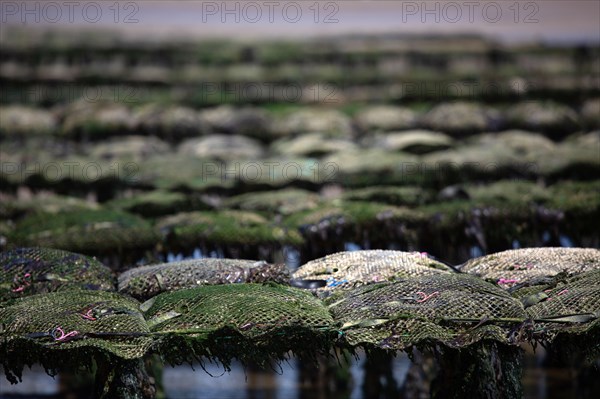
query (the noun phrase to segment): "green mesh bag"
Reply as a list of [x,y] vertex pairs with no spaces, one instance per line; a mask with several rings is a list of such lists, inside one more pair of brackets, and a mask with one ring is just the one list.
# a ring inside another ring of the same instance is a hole
[[512,294],[523,302],[527,315],[533,322],[531,334],[532,339],[544,345],[552,344],[555,352],[560,352],[563,358],[578,353],[582,354],[582,358],[590,362],[596,362],[600,356],[600,269],[596,269],[570,277],[559,276],[547,284],[528,287],[519,288]]
[[161,335],[160,352],[171,364],[198,359],[202,356],[216,357],[226,365],[234,357],[255,362],[280,358],[291,349],[298,354],[311,354],[327,351],[332,338],[337,336],[333,319],[321,302],[309,292],[277,284],[230,284],[198,287],[159,294],[142,306],[149,307],[145,314],[151,329]]
[[599,326],[600,312],[600,269],[596,269],[567,278],[559,279],[547,285],[541,285],[525,289],[519,289],[512,295],[520,298],[526,308],[527,315],[533,320],[537,320],[536,332],[550,339],[563,332],[576,333],[588,331]]
[[391,226],[402,224],[413,227],[424,221],[423,215],[418,211],[409,208],[364,201],[347,201],[334,200],[322,203],[317,208],[297,212],[287,217],[284,222],[288,227],[301,230],[306,234],[314,233],[324,227],[331,231],[333,239],[339,239],[340,231],[351,232],[359,232],[367,229],[374,235],[383,231],[392,231]]
[[293,275],[294,279],[326,280],[326,286],[319,291],[330,291],[336,288],[350,288],[364,284],[388,281],[396,279],[424,275],[446,274],[452,272],[451,268],[430,258],[424,253],[387,250],[361,250],[335,253],[309,262],[301,266]]
[[231,197],[226,200],[224,205],[228,208],[239,209],[247,211],[264,212],[271,214],[289,215],[299,211],[315,208],[319,201],[319,195],[309,191],[291,188],[262,192],[252,192],[238,195]]
[[119,211],[95,210],[83,210],[79,211],[65,212],[52,214],[40,213],[28,216],[18,223],[15,233],[10,239],[17,245],[26,246],[40,246],[57,248],[86,254],[99,255],[116,254],[123,255],[135,250],[146,250],[153,247],[161,239],[149,223],[140,217]]
[[226,210],[218,212],[211,211],[201,212],[184,212],[162,218],[157,221],[157,227],[163,234],[167,235],[167,243],[174,247],[193,248],[201,244],[211,243],[219,245],[230,245],[249,246],[265,244],[284,244],[298,245],[302,244],[302,238],[297,231],[280,227],[258,213],[234,210]]
[[[526,315],[522,305],[505,291],[476,277],[462,274],[439,274],[403,279],[390,283],[373,284],[350,290],[339,290],[325,301],[334,319],[342,323],[341,329],[350,345],[374,346],[386,349],[401,350],[413,345],[425,345],[429,343],[440,343],[452,347],[462,347],[486,338],[505,343],[513,343],[513,339],[503,326],[525,321]],[[493,325],[486,322],[493,320]]]
[[525,248],[505,251],[469,260],[460,267],[461,271],[471,274],[496,282],[502,287],[507,288],[520,284],[534,284],[542,278],[555,276],[561,273],[572,275],[600,268],[600,250],[592,248]]
[[202,285],[207,285],[254,282],[259,283],[270,281],[282,284],[288,284],[290,276],[285,264],[270,264],[263,261],[206,258],[197,260],[190,260],[137,267],[120,274],[119,279],[119,292],[128,294],[139,299],[147,299],[164,291],[171,291],[186,288],[191,288]]
[[49,368],[55,368],[70,364],[76,366],[90,362],[95,354],[115,356],[125,359],[139,358],[145,354],[152,344],[152,338],[148,336],[149,331],[148,326],[139,310],[139,303],[132,299],[113,292],[82,290],[70,290],[29,296],[17,299],[8,306],[0,307],[0,362],[5,369],[10,380],[9,373],[19,374],[25,364],[40,363]]
[[76,287],[95,290],[111,291],[115,289],[115,279],[111,270],[95,259],[82,255],[65,251],[46,248],[18,248],[0,254],[0,302],[8,299],[32,294],[56,291]]

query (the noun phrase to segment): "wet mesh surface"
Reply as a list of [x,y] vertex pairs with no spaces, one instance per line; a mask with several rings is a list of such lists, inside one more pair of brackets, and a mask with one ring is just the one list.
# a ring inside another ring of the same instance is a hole
[[318,279],[328,281],[325,290],[337,288],[350,288],[366,284],[393,280],[399,278],[452,273],[452,268],[430,258],[424,253],[387,250],[363,250],[361,251],[341,252],[329,255],[309,262],[299,268],[292,276],[296,279]]
[[2,352],[6,352],[8,356],[19,355],[18,351],[39,349],[68,350],[83,347],[95,347],[123,358],[135,358],[143,356],[149,348],[152,342],[150,337],[138,335],[150,332],[139,308],[139,302],[117,293],[83,290],[70,290],[36,295],[16,299],[7,306],[0,308],[0,323],[2,327],[1,338]]
[[509,250],[469,260],[461,267],[461,271],[494,281],[506,288],[523,283],[534,283],[539,277],[550,277],[562,273],[572,275],[600,268],[600,250],[591,248],[523,248],[525,249]]
[[140,299],[147,299],[162,292],[204,285],[208,285],[255,282],[260,283],[269,281],[284,284],[289,283],[289,272],[284,264],[269,264],[263,261],[228,259],[219,259],[205,258],[205,259],[181,261],[140,267],[128,270],[119,276],[119,292],[125,293]]
[[337,336],[334,326],[334,321],[324,305],[309,292],[286,286],[271,284],[230,284],[199,287],[160,294],[149,301],[154,301],[145,315],[152,330],[165,334],[159,344],[161,355],[171,363],[179,363],[203,356],[215,357],[227,365],[232,358],[251,359],[254,363],[275,358],[282,358],[290,349],[300,356],[304,353],[312,356],[319,352],[327,352],[330,348],[332,337]]
[[[600,275],[598,250],[574,251],[572,256],[551,262],[557,251],[538,249],[531,252],[548,261],[535,263],[562,273],[517,283],[510,287],[466,273],[451,273],[450,268],[421,254],[395,251],[361,251],[335,254],[308,263],[299,269],[295,277],[347,279],[340,289],[329,289],[329,297],[322,302],[310,292],[270,281],[287,280],[287,272],[277,266],[241,260],[211,259],[141,267],[123,274],[120,279],[122,291],[152,297],[142,304],[122,293],[83,289],[93,281],[103,281],[105,268],[92,259],[63,251],[22,249],[1,254],[3,289],[24,297],[5,297],[0,307],[0,360],[6,369],[18,373],[24,365],[37,362],[59,364],[64,361],[94,358],[91,352],[127,358],[136,358],[157,350],[167,362],[179,363],[204,357],[215,358],[226,364],[234,358],[249,360],[281,359],[290,350],[312,354],[327,352],[333,344],[401,350],[414,345],[442,344],[451,347],[463,347],[485,339],[511,344],[532,341],[543,343],[568,340],[593,355],[600,352]],[[505,252],[478,259],[478,270],[496,269]],[[13,280],[24,272],[48,277],[60,273],[61,278],[27,283]],[[196,284],[201,280],[213,284],[183,289],[191,281]],[[13,292],[16,283],[26,285],[23,291]],[[514,269],[515,260],[500,263]],[[174,290],[152,295],[167,288]],[[260,284],[246,281],[268,281]]]
[[[558,279],[554,282],[546,285],[540,285],[526,289],[519,289],[513,295],[520,298],[526,307],[526,312],[531,319],[538,320],[536,324],[536,333],[542,338],[553,338],[558,334],[566,332],[579,333],[600,327],[600,268],[571,277],[562,279]],[[543,322],[543,320],[553,320],[557,322]]]
[[351,345],[368,344],[388,349],[403,349],[410,345],[427,342],[438,342],[453,347],[461,347],[488,337],[506,343],[510,342],[507,331],[498,325],[476,324],[486,319],[514,319],[523,320],[527,317],[520,302],[501,289],[472,276],[460,274],[442,274],[403,279],[392,283],[385,283],[361,287],[350,291],[340,291],[326,300],[333,317],[343,323],[341,329],[345,332],[346,338]]
[[229,329],[239,332],[248,337],[257,337],[281,328],[293,326],[293,327],[310,329],[329,328],[333,325],[333,320],[322,303],[308,292],[290,287],[272,284],[234,284],[230,285],[207,286],[161,294],[155,298],[154,302],[145,315],[151,324],[153,318],[160,318],[172,311],[181,314],[151,327],[155,331],[162,331],[197,330],[201,333]]
[[102,210],[79,210],[52,214],[39,213],[27,216],[17,224],[14,239],[15,244],[25,246],[39,246],[56,248],[79,252],[87,254],[102,255],[118,253],[122,254],[126,251],[141,250],[151,248],[159,241],[159,237],[148,221],[125,212]]
[[13,250],[0,253],[0,301],[32,294],[62,290],[76,287],[95,290],[115,291],[115,278],[111,270],[95,259],[87,256],[65,251],[46,248],[19,248]]

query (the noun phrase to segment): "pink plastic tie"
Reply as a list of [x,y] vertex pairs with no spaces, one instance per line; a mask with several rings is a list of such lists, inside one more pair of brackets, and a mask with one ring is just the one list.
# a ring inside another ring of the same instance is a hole
[[59,326],[60,327],[56,327],[55,331],[58,331],[61,335],[58,337],[54,337],[55,341],[64,341],[68,339],[69,338],[74,337],[79,334],[79,332],[75,330],[65,334],[64,330]]
[[29,277],[31,277],[31,275],[30,273],[26,273],[23,278],[25,281],[24,281],[22,285],[14,289],[12,289],[12,292],[20,292],[24,291],[25,288],[31,284],[31,282],[27,281],[25,279]]
[[[563,289],[563,290],[557,293],[556,296],[560,296],[568,292],[568,289]],[[547,297],[547,301],[549,301],[553,299],[554,298],[549,297],[548,299]]]
[[421,303],[425,302],[431,298],[435,296],[439,295],[439,291],[436,291],[428,295],[425,293],[420,291],[415,294],[418,295],[422,298],[421,299],[416,301],[417,303]]
[[89,309],[86,313],[80,313],[80,317],[81,316],[85,319],[93,321],[98,320],[92,314],[93,309]]
[[500,278],[497,283],[500,284],[510,284],[517,283],[520,281],[517,279],[508,279]]

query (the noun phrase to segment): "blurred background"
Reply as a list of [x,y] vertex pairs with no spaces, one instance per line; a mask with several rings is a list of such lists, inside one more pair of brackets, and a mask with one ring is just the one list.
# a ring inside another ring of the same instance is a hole
[[[593,1],[428,2],[396,1],[226,1],[149,1],[87,2],[3,1],[0,5],[0,250],[21,246],[47,246],[93,255],[118,272],[136,265],[201,257],[229,257],[285,262],[291,270],[308,261],[338,251],[376,248],[425,251],[448,264],[461,264],[470,258],[507,249],[536,246],[600,247],[597,225],[600,215],[600,3]],[[378,368],[363,357],[339,365],[326,359],[317,371],[292,359],[274,372],[236,367],[218,379],[188,367],[164,367],[161,394],[171,398],[307,398],[428,397],[433,359],[419,353],[416,363],[401,355]],[[599,392],[598,382],[576,366],[548,362],[542,350],[526,350],[525,395],[529,398],[581,397]],[[18,386],[0,381],[1,397],[76,397],[84,393],[90,377],[63,376],[53,380],[35,367]]]

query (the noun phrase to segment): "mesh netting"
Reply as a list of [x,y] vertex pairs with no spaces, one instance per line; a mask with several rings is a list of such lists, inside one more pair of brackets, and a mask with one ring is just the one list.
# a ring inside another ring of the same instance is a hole
[[[165,335],[161,344],[161,351],[168,360],[175,363],[190,359],[188,355],[204,355],[217,356],[225,363],[233,357],[267,358],[280,355],[290,350],[299,351],[325,348],[333,331],[334,321],[324,305],[308,292],[293,288],[269,283],[270,284],[237,284],[205,286],[160,294],[152,299],[153,303],[145,314],[151,329]],[[181,348],[190,347],[189,354]]]
[[18,223],[15,233],[11,238],[14,244],[26,246],[32,245],[57,248],[95,255],[122,254],[127,251],[144,250],[153,247],[160,239],[148,221],[136,216],[123,212],[107,210],[73,210],[73,211],[50,214],[46,213],[38,213],[27,216]]
[[[536,332],[545,334],[551,338],[562,332],[577,333],[587,331],[599,326],[600,312],[600,268],[588,272],[582,273],[572,277],[556,281],[550,284],[533,287],[535,291],[523,289],[518,290],[512,295],[520,298],[526,307],[526,311],[530,318],[537,321]],[[555,321],[546,323],[542,320]]]
[[31,294],[56,291],[76,287],[95,290],[104,290],[109,291],[115,289],[115,280],[111,270],[95,259],[82,255],[65,251],[45,248],[20,248],[0,253],[0,301]]
[[600,268],[600,250],[591,248],[524,248],[526,249],[509,250],[469,260],[461,267],[461,271],[479,276],[485,279],[492,280],[506,288],[519,284],[534,283],[538,278],[554,276],[560,273],[565,273],[572,275]]
[[[507,330],[501,327],[502,323],[512,323],[522,321],[527,317],[521,303],[503,290],[472,276],[460,274],[439,274],[403,279],[395,282],[365,286],[349,291],[338,291],[326,301],[335,320],[343,322],[341,329],[345,332],[346,338],[351,345],[366,344],[388,349],[400,350],[412,345],[423,344],[430,342],[442,343],[451,347],[461,347],[486,338],[508,343],[512,342]],[[486,319],[494,319],[496,324],[485,324]]]
[[299,268],[292,276],[296,279],[319,279],[328,281],[325,290],[329,290],[337,287],[348,288],[363,284],[387,281],[399,278],[426,275],[445,274],[451,272],[451,268],[428,257],[425,253],[384,250],[364,250],[360,251],[338,252],[309,262]]
[[551,280],[537,286],[516,287],[513,295],[521,300],[528,316],[533,322],[531,328],[530,336],[537,342],[544,344],[552,343],[554,352],[558,352],[563,359],[578,353],[587,361],[594,362],[600,358],[600,268],[566,278],[562,274]]
[[[485,339],[514,345],[529,340],[554,343],[557,339],[583,347],[588,354],[600,354],[600,269],[596,268],[598,250],[580,250],[554,265],[569,272],[507,288],[466,273],[452,273],[450,268],[421,254],[395,251],[359,251],[334,254],[308,263],[299,269],[294,277],[328,279],[328,297],[323,303],[308,291],[274,283],[287,281],[288,275],[284,266],[244,260],[208,259],[142,267],[123,274],[120,279],[120,291],[142,297],[153,297],[143,304],[124,294],[83,288],[111,288],[110,272],[92,259],[62,251],[38,249],[21,249],[1,254],[3,287],[12,294],[30,294],[19,298],[6,298],[0,307],[0,362],[13,382],[24,365],[39,362],[56,368],[66,362],[80,364],[99,355],[127,359],[138,358],[155,349],[171,364],[207,358],[220,360],[226,367],[233,358],[260,363],[281,358],[290,350],[301,356],[327,352],[333,344],[401,350],[413,345],[442,344],[457,349]],[[481,259],[477,270],[493,269],[504,253],[488,256],[490,267]],[[538,258],[552,259],[557,250],[535,249]],[[30,272],[31,280],[15,280],[15,276]],[[13,293],[15,283],[20,283],[26,288]],[[536,265],[554,267],[552,263],[539,261]],[[192,288],[184,288],[195,284],[210,284]],[[579,273],[585,267],[593,270]],[[507,261],[510,268],[516,261]]]
[[190,288],[201,285],[208,285],[253,282],[258,283],[270,281],[287,285],[289,281],[289,272],[284,264],[269,264],[263,261],[204,258],[206,259],[191,260],[138,267],[122,273],[119,277],[119,291],[133,296],[139,299],[147,299],[164,291],[171,291],[184,288]]
[[35,295],[17,299],[8,306],[0,308],[0,323],[2,327],[2,345],[10,351],[14,342],[24,340],[33,345],[50,349],[63,350],[84,346],[101,348],[123,358],[134,358],[142,356],[150,346],[151,339],[142,335],[150,331],[139,309],[139,302],[117,293],[83,290],[70,290],[66,291]]
[[149,328],[138,309],[139,303],[132,299],[110,291],[72,290],[33,295],[13,300],[8,306],[0,307],[0,360],[9,381],[14,382],[21,378],[23,366],[40,362],[50,374],[55,374],[57,369],[91,367],[94,359],[115,356],[125,359],[139,358],[145,354],[152,344],[152,338],[148,336]]
[[168,235],[168,243],[174,247],[193,248],[203,243],[238,245],[258,245],[270,243],[302,244],[302,239],[298,232],[293,229],[285,229],[276,225],[258,213],[232,210],[225,210],[218,212],[211,211],[201,212],[184,212],[162,218],[157,221],[157,226],[163,233]]

